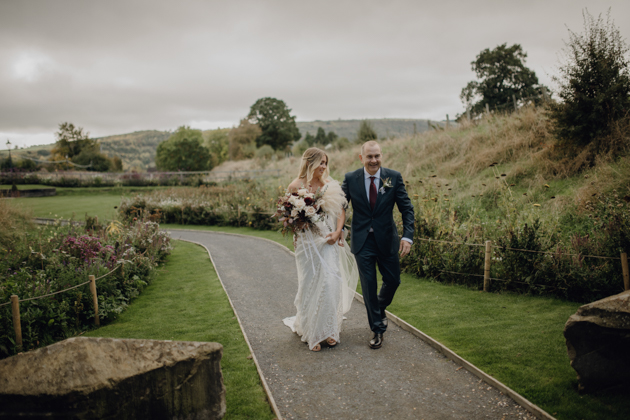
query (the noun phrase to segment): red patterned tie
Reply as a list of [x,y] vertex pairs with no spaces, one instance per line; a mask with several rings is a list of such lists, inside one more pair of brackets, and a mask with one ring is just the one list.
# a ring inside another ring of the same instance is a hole
[[370,180],[371,180],[370,189],[369,199],[370,205],[373,211],[376,203],[377,193],[376,186],[374,182],[375,177],[371,175]]

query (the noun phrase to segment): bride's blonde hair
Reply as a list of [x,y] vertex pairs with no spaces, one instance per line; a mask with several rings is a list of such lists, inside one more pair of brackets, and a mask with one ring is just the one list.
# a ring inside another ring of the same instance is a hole
[[323,157],[326,157],[327,166],[325,171],[322,177],[322,182],[329,178],[329,171],[328,164],[329,160],[327,155],[324,151],[320,149],[315,147],[311,147],[305,151],[302,157],[301,163],[299,171],[298,178],[302,179],[306,178],[306,185],[310,184],[313,177],[313,174],[316,168],[319,167]]

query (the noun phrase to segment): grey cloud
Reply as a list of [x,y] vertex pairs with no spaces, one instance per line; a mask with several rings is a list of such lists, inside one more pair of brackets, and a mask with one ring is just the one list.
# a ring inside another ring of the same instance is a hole
[[[239,121],[255,100],[266,95],[284,99],[300,120],[379,117],[409,117],[439,119],[462,111],[458,92],[474,77],[469,64],[481,50],[503,43],[520,43],[529,54],[528,64],[547,85],[557,65],[556,55],[567,37],[566,25],[580,32],[584,6],[593,14],[605,13],[612,6],[613,17],[627,38],[630,30],[622,17],[630,14],[630,3],[621,0],[503,1],[330,1],[318,2],[274,1],[91,2],[57,1],[7,1],[0,4],[0,132],[52,132],[60,121],[72,121],[99,136],[142,129],[171,129],[191,121]],[[33,79],[15,77],[15,64],[26,54],[36,59],[22,61],[22,73],[30,67]]]

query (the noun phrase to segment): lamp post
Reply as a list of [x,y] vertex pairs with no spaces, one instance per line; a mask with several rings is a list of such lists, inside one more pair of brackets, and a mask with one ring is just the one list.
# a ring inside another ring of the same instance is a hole
[[9,139],[8,138],[6,143],[9,154],[8,161],[8,166],[9,172],[12,168],[13,164],[12,165],[11,148],[11,143]]

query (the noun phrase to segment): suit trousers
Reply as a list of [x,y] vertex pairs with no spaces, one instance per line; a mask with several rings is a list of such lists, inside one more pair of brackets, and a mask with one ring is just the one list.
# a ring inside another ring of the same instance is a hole
[[[375,333],[384,333],[386,328],[381,319],[385,316],[385,309],[391,303],[396,290],[400,284],[400,269],[398,253],[392,253],[391,255],[384,257],[380,255],[374,233],[369,233],[367,238],[362,248],[355,256],[357,262],[363,295],[371,330]],[[377,295],[377,279],[376,266],[377,264],[383,280],[380,291]]]

